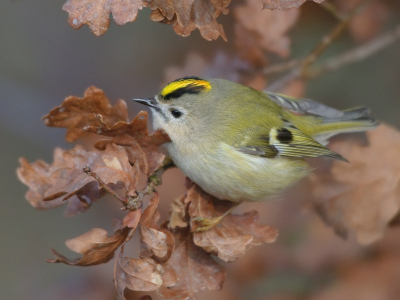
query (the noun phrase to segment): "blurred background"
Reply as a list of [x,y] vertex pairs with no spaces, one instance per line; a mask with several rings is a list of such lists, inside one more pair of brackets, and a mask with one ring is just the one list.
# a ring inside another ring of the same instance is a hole
[[[165,70],[171,66],[183,67],[189,53],[197,53],[206,64],[212,61],[222,52],[234,57],[233,30],[234,20],[232,15],[220,16],[218,20],[224,25],[228,40],[205,41],[196,30],[187,38],[176,35],[171,27],[153,22],[149,19],[150,9],[140,11],[136,21],[119,27],[112,22],[108,31],[101,37],[94,36],[86,25],[76,31],[67,24],[67,12],[62,11],[63,1],[35,0],[2,0],[0,6],[0,203],[0,248],[2,260],[0,279],[0,294],[2,299],[114,299],[113,263],[86,268],[45,263],[45,259],[52,258],[50,249],[54,248],[71,258],[75,255],[65,247],[64,241],[80,235],[96,226],[111,231],[111,218],[122,216],[117,203],[109,199],[101,200],[85,213],[69,218],[63,216],[63,208],[37,212],[24,198],[27,188],[16,177],[19,156],[25,157],[32,162],[40,158],[50,164],[54,147],[73,148],[64,139],[65,130],[46,127],[40,119],[69,95],[82,96],[87,87],[94,85],[104,90],[112,104],[118,99],[126,99],[132,118],[142,108],[129,100],[134,97],[149,97],[154,95],[165,81]],[[292,198],[278,202],[245,205],[241,210],[256,209],[261,213],[261,223],[275,226],[281,233],[276,244],[259,246],[234,263],[227,265],[228,279],[222,291],[199,294],[199,299],[340,299],[400,299],[395,282],[400,279],[400,273],[393,274],[393,290],[383,287],[366,293],[365,297],[348,292],[349,298],[343,298],[334,288],[336,283],[347,276],[363,289],[362,280],[374,282],[373,272],[387,274],[385,267],[393,264],[390,260],[381,264],[361,263],[380,249],[400,250],[400,245],[392,245],[400,236],[399,229],[390,229],[384,240],[368,247],[359,246],[352,237],[345,241],[336,236],[314,213],[304,208],[299,200]],[[307,97],[341,109],[363,105],[370,107],[375,118],[399,128],[400,94],[400,43],[397,42],[374,56],[308,82],[305,93]],[[328,12],[313,2],[302,5],[300,20],[291,31],[293,57],[301,57],[308,53],[337,22]],[[162,214],[167,217],[170,202],[184,192],[184,177],[177,169],[166,172],[163,185],[160,189]],[[387,21],[382,26],[382,33],[400,22],[399,4],[394,1],[386,1],[388,5]],[[326,58],[358,44],[353,37],[347,32],[326,53]],[[361,277],[356,273],[366,269]],[[357,269],[350,267],[360,263]]]

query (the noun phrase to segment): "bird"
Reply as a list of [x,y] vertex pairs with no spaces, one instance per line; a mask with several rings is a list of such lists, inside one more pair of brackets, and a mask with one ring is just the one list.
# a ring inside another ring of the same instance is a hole
[[222,79],[206,79],[192,76],[177,79],[167,84],[153,97],[145,99],[132,99],[137,102],[148,106],[152,112],[154,129],[162,129],[167,133],[171,141],[165,145],[174,163],[190,179],[208,193],[220,199],[240,203],[244,201],[265,201],[278,194],[309,174],[311,170],[306,158],[323,157],[348,162],[343,156],[330,150],[326,146],[329,138],[340,133],[372,130],[378,126],[378,122],[370,117],[368,108],[362,107],[342,111],[308,99],[299,99],[275,93],[261,91],[237,83]]

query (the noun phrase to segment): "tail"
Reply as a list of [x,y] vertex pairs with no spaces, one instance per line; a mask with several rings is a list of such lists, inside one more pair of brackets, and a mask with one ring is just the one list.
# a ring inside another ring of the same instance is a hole
[[309,99],[299,99],[286,96],[269,92],[265,92],[271,100],[283,108],[292,112],[303,115],[312,115],[316,117],[317,124],[313,124],[313,131],[310,135],[316,140],[323,145],[327,144],[329,138],[337,134],[347,132],[354,132],[365,131],[374,129],[379,125],[377,121],[373,119],[369,116],[369,109],[362,107],[341,111]]
[[317,125],[313,136],[317,141],[324,145],[328,143],[328,139],[333,136],[340,133],[351,132],[355,132],[366,131],[374,129],[380,124],[369,116],[370,113],[368,108],[362,107],[343,111],[343,114],[339,117],[330,118],[328,117],[321,117],[321,123]]

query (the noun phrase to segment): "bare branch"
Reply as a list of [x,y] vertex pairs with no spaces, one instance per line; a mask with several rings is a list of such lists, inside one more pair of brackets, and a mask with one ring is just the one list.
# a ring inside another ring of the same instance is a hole
[[337,9],[337,8],[333,3],[329,1],[324,1],[326,2],[323,2],[319,5],[329,12],[336,18],[339,20],[343,20],[345,17],[345,15]]
[[276,73],[280,73],[288,70],[298,65],[300,61],[297,59],[293,59],[282,63],[273,65],[265,68],[264,70],[264,74],[266,75],[270,75]]
[[299,66],[295,68],[290,72],[281,78],[269,85],[268,90],[271,91],[276,92],[283,88],[286,84],[295,79],[301,77],[306,77],[308,67],[312,65],[324,52],[344,31],[352,19],[361,12],[367,5],[372,0],[361,0],[352,10],[346,14],[343,18],[331,32],[323,37],[320,42],[306,57],[302,59]]
[[393,30],[389,32],[384,34],[365,44],[345,52],[335,57],[329,59],[326,63],[319,67],[312,68],[308,70],[305,75],[308,79],[314,78],[323,74],[327,72],[334,71],[349,64],[357,62],[363,60],[368,57],[373,55],[394,43],[398,39],[400,38],[400,23]]
[[104,182],[95,172],[92,172],[90,167],[88,166],[87,166],[83,168],[83,172],[84,172],[95,179],[103,189],[104,189],[125,205],[128,204],[129,200],[119,195]]
[[320,43],[314,48],[312,52],[303,59],[301,65],[302,76],[306,69],[306,68],[315,62],[317,58],[321,56],[322,54],[332,42],[336,40],[344,31],[352,19],[357,15],[362,12],[362,11],[367,5],[372,0],[362,0],[359,4],[354,7],[348,14],[346,14],[339,24],[327,35],[323,37]]

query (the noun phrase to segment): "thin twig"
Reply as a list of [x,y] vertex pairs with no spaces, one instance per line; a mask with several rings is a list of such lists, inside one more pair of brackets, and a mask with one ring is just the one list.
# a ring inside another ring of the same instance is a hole
[[154,189],[155,186],[161,185],[162,181],[162,176],[165,171],[171,168],[176,167],[173,161],[169,156],[165,157],[161,165],[148,179],[148,185],[149,187]]
[[266,75],[270,75],[276,73],[280,73],[288,70],[298,65],[300,61],[298,59],[294,59],[282,63],[273,65],[265,68],[264,70],[264,74]]
[[315,62],[317,58],[321,56],[322,54],[332,42],[336,40],[344,31],[352,19],[357,15],[362,12],[362,11],[371,0],[363,0],[355,6],[348,14],[346,14],[339,24],[327,35],[323,37],[320,43],[314,48],[312,52],[303,59],[301,64],[302,72],[302,76],[305,71],[305,69]]
[[117,199],[123,204],[122,210],[135,210],[140,208],[142,202],[144,197],[145,196],[155,191],[155,187],[161,184],[161,177],[164,172],[168,169],[175,166],[171,158],[166,157],[161,165],[149,178],[146,187],[142,190],[136,192],[136,196],[130,196],[129,194],[127,198],[119,195],[112,189],[94,172],[92,172],[89,166],[84,167],[83,171],[94,178],[98,182],[100,186],[112,195]]
[[89,166],[87,166],[83,168],[83,171],[94,178],[99,184],[100,186],[112,195],[122,203],[125,205],[128,204],[129,200],[129,199],[126,198],[119,195],[104,182],[95,172],[92,172]]
[[342,19],[331,32],[322,38],[320,42],[306,57],[302,59],[298,67],[295,68],[290,72],[271,84],[267,90],[275,92],[281,90],[286,84],[295,79],[301,77],[305,76],[307,72],[307,68],[313,64],[323,53],[328,47],[334,41],[343,33],[345,29],[353,18],[361,12],[371,0],[362,0],[349,12]]
[[333,3],[329,1],[325,1],[320,4],[320,6],[326,10],[326,11],[330,12],[333,16],[339,20],[343,20],[345,17],[345,15],[337,9],[337,8]]
[[400,38],[400,25],[397,25],[393,30],[380,36],[369,42],[365,44],[345,52],[335,57],[329,59],[326,63],[319,67],[310,68],[306,73],[305,76],[308,79],[314,78],[328,72],[336,70],[346,65],[360,61],[382,50],[392,44],[398,39]]

